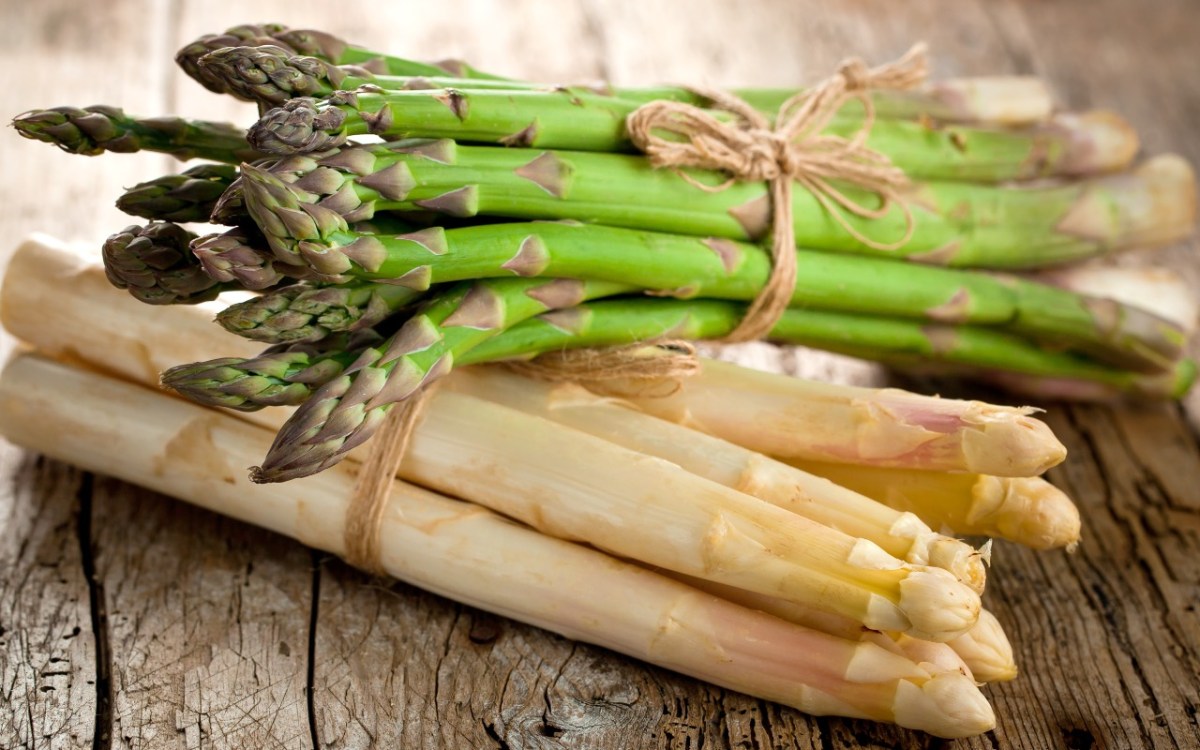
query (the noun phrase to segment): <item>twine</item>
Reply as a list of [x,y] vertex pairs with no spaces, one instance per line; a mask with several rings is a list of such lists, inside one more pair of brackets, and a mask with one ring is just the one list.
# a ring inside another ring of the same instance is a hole
[[381,531],[383,516],[393,484],[425,405],[434,393],[440,381],[435,381],[394,406],[388,413],[374,438],[367,460],[361,465],[347,510],[343,533],[345,550],[344,559],[351,565],[376,574],[385,574],[381,561]]
[[[708,110],[680,102],[654,101],[641,106],[627,118],[626,127],[631,140],[656,167],[697,168],[723,171],[731,177],[716,187],[703,185],[682,171],[678,174],[699,189],[716,193],[739,181],[768,181],[772,214],[771,275],[737,327],[723,339],[728,342],[756,340],[769,333],[790,302],[797,277],[792,196],[793,182],[808,190],[841,227],[859,242],[876,250],[895,250],[907,243],[914,232],[913,215],[899,193],[910,184],[906,176],[887,156],[865,146],[875,120],[875,108],[868,92],[874,89],[908,90],[924,82],[928,68],[924,44],[918,44],[897,61],[870,70],[859,58],[842,63],[835,74],[811,89],[798,93],[783,103],[772,126],[767,117],[738,97],[718,90],[699,88],[691,91],[712,102],[714,108],[734,114],[735,121],[720,120]],[[844,214],[875,220],[887,214],[894,203],[903,209],[907,229],[897,241],[884,244],[866,236],[853,227]],[[865,114],[862,126],[848,138],[822,132],[839,110],[852,99],[862,102]],[[879,196],[880,206],[873,209],[839,191],[834,182],[842,182]],[[662,138],[656,131],[672,134],[673,138]]]
[[[706,186],[680,170],[681,177],[703,191],[717,192],[739,181],[768,181],[772,220],[770,277],[735,329],[722,340],[729,342],[756,340],[767,335],[789,305],[797,276],[792,198],[793,182],[808,190],[843,229],[863,245],[879,250],[895,250],[907,243],[914,231],[913,215],[899,193],[910,184],[902,171],[886,156],[865,146],[876,116],[869,92],[874,89],[908,90],[923,82],[927,74],[925,46],[918,44],[897,61],[870,70],[859,58],[844,62],[829,79],[784,101],[773,124],[741,98],[715,89],[696,88],[690,90],[736,118],[724,122],[704,109],[679,102],[655,101],[641,106],[626,119],[628,136],[656,167],[709,169],[727,172],[731,177],[719,186]],[[541,380],[578,382],[594,392],[628,395],[629,384],[673,384],[672,392],[701,368],[693,346],[685,341],[663,341],[659,343],[557,352],[509,365],[515,371]],[[380,530],[390,490],[422,411],[437,385],[436,381],[396,405],[387,416],[357,477],[344,528],[345,558],[353,566],[382,574]],[[893,243],[881,243],[858,232],[843,213],[872,220],[886,215],[894,203],[902,208],[907,226],[904,235]],[[821,133],[841,108],[850,100],[861,101],[865,114],[863,124],[849,138]],[[833,182],[845,183],[878,196],[880,207],[872,208],[843,194]],[[655,131],[674,135],[664,139]]]

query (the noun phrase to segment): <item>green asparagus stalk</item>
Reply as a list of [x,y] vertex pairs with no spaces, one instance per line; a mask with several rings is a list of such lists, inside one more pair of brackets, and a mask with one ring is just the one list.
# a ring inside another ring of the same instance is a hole
[[363,330],[374,326],[419,298],[422,292],[394,284],[376,284],[364,283],[334,286],[293,285],[229,306],[217,314],[217,322],[227,330],[250,339],[274,344],[321,341],[339,332]]
[[181,173],[169,175],[135,185],[118,198],[116,207],[128,214],[154,220],[181,222],[208,222],[218,199],[238,175],[237,167],[227,164],[200,164]]
[[286,31],[287,27],[281,24],[269,23],[267,24],[246,24],[232,27],[220,34],[206,34],[181,48],[175,56],[175,61],[187,75],[214,93],[238,95],[228,88],[224,79],[210,74],[198,61],[209,52],[228,47],[272,45],[284,47],[285,43],[274,36]]
[[307,399],[317,385],[326,383],[342,374],[360,356],[361,351],[341,350],[324,353],[313,353],[301,350],[266,353],[254,358],[222,358],[172,367],[163,373],[161,383],[201,405],[252,411],[268,406],[297,405]]
[[[417,141],[347,147],[335,153],[284,158],[269,169],[274,178],[272,201],[284,200],[282,183],[293,186],[287,201],[301,204],[312,221],[288,211],[305,229],[296,239],[318,239],[320,228],[337,229],[336,213],[348,222],[368,218],[377,211],[426,209],[453,216],[494,215],[525,219],[569,219],[664,232],[745,240],[760,237],[768,230],[768,203],[764,183],[737,183],[715,193],[702,190],[678,172],[652,169],[644,158],[627,155],[460,146],[449,140]],[[897,251],[878,250],[855,239],[808,190],[794,191],[793,207],[798,246],[905,258],[938,265],[1018,268],[1048,266],[1129,246],[1168,241],[1188,234],[1195,221],[1195,187],[1192,169],[1179,157],[1165,156],[1149,161],[1131,173],[1048,187],[986,186],[955,182],[918,182],[907,195],[916,225],[911,241]],[[879,219],[845,218],[860,233],[881,242],[894,241],[906,233],[904,213],[895,207]],[[288,227],[262,209],[256,218],[272,237],[288,238]],[[722,174],[690,169],[690,180],[714,186],[724,183]],[[262,169],[255,172],[260,185],[268,181]],[[869,206],[876,197],[856,194]]]
[[13,124],[19,134],[25,137],[50,143],[70,153],[94,156],[105,152],[126,153],[149,151],[169,154],[180,160],[199,159],[235,164],[264,158],[262,154],[252,149],[246,141],[244,131],[230,124],[170,117],[138,118],[126,114],[119,108],[99,105],[84,108],[64,107],[30,111],[14,117]]
[[[599,279],[684,297],[704,297],[748,301],[757,295],[769,277],[770,261],[764,249],[752,244],[587,225],[544,222],[488,225],[446,230],[436,227],[399,235],[354,233],[339,215],[312,207],[302,215],[304,194],[270,175],[255,170],[246,183],[248,209],[268,231],[268,239],[279,256],[310,267],[317,276],[336,283],[351,278],[375,280],[422,289],[433,283],[512,275]],[[1092,299],[1049,286],[1017,279],[866,257],[797,250],[798,275],[790,304],[800,308],[908,318],[937,323],[967,323],[996,326],[1053,347],[1080,351],[1121,368],[1152,372],[1170,369],[1182,354],[1185,336],[1176,326],[1152,314],[1109,300]],[[314,218],[297,236],[292,230],[301,216]]]
[[[1113,369],[1079,356],[1040,349],[1017,337],[970,326],[938,327],[877,317],[788,309],[769,335],[778,342],[810,346],[899,366],[909,366],[916,361],[954,364],[958,376],[991,380],[1008,375],[1081,384],[1078,398],[1180,398],[1196,379],[1196,364],[1185,358],[1163,375],[1149,375]],[[456,365],[526,359],[538,354],[572,348],[612,346],[668,338],[717,339],[730,333],[746,311],[743,305],[712,300],[666,300],[622,299],[598,302],[545,314],[516,325],[502,334],[456,356]],[[1071,398],[1070,391],[1056,396]]]
[[190,251],[209,278],[220,283],[235,284],[250,290],[261,290],[298,279],[308,279],[312,274],[307,267],[286,265],[275,258],[266,251],[266,241],[258,230],[251,227],[238,227],[224,232],[198,237],[192,241]]
[[[1140,398],[1180,398],[1196,379],[1196,364],[1188,359],[1181,360],[1168,372],[1153,375],[1114,369],[1080,356],[1038,348],[1022,338],[981,327],[929,325],[899,319],[796,309],[786,310],[768,337],[778,342],[803,345],[900,366],[931,362],[955,365],[957,373],[968,378],[1007,372],[1029,377],[1065,379],[1103,386],[1108,393]],[[744,315],[745,306],[712,300],[629,300],[595,303],[538,317],[459,357],[459,365],[525,357],[566,348],[620,345],[663,338],[718,339],[730,333]]]
[[174,223],[156,222],[144,226],[132,225],[109,237],[103,245],[102,254],[107,277],[114,287],[127,290],[138,300],[150,304],[194,304],[215,299],[220,292],[241,287],[216,281],[209,277],[189,251],[189,244],[195,235]]
[[[567,90],[538,91],[442,90],[336,92],[323,102],[307,98],[292,99],[265,114],[248,132],[249,141],[262,152],[288,154],[322,151],[345,145],[353,135],[376,135],[391,140],[410,137],[451,138],[461,141],[538,148],[573,149],[588,151],[633,151],[623,121],[639,106],[638,102]],[[1135,132],[1117,116],[1104,112],[1062,116],[1045,125],[1019,130],[958,126],[931,127],[918,121],[878,120],[872,128],[866,145],[885,154],[911,178],[991,182],[1063,175],[1084,175],[1116,170],[1129,165],[1138,148]],[[836,119],[825,132],[851,138],[863,121],[847,116]]]
[[[531,85],[481,71],[461,61],[449,60],[433,63],[421,63],[357,47],[325,32],[309,30],[288,30],[273,24],[256,27],[238,27],[220,35],[209,35],[184,48],[176,59],[188,74],[217,93],[227,93],[222,82],[209,81],[199,61],[207,54],[226,47],[273,45],[295,54],[314,58],[338,66],[349,65],[392,77],[425,77],[435,80],[452,75],[446,83],[461,88],[464,81],[475,87],[492,81],[506,87]],[[881,91],[871,94],[876,111],[883,117],[968,122],[989,122],[1012,125],[1027,124],[1045,120],[1054,106],[1049,91],[1041,80],[1033,77],[981,77],[949,80],[933,83],[913,91]],[[638,101],[667,99],[705,105],[704,99],[681,87],[624,88],[614,89],[605,85],[588,87]],[[797,89],[765,89],[741,88],[733,92],[761,110],[775,112]]]
[[[267,105],[277,105],[249,130],[250,142],[264,152],[285,154],[320,151],[344,145],[351,136],[373,134],[389,139],[411,137],[438,138],[529,147],[607,151],[632,151],[623,122],[643,102],[577,89],[477,89],[405,90],[412,80],[374,77],[364,71],[354,78],[331,73],[332,68],[313,58],[290,58],[277,47],[242,47],[221,49],[205,57],[203,64],[226,78],[230,87]],[[922,122],[882,119],[874,125],[867,145],[887,155],[911,177],[995,181],[1111,171],[1128,165],[1137,151],[1137,136],[1129,125],[1112,113],[1099,112],[1081,116],[1065,115],[1043,125],[1020,130],[945,125],[934,127]],[[849,137],[863,125],[862,113],[848,112],[837,116],[827,132]],[[305,96],[330,97],[322,103]]]
[[379,346],[367,349],[348,371],[317,389],[280,431],[263,464],[252,472],[255,482],[283,481],[316,473],[340,461],[348,451],[368,440],[394,406],[450,371],[459,355],[520,321],[549,310],[571,307],[588,299],[622,293],[629,288],[611,283],[537,279],[505,279],[462,284],[430,300],[422,310],[408,319],[395,335]]

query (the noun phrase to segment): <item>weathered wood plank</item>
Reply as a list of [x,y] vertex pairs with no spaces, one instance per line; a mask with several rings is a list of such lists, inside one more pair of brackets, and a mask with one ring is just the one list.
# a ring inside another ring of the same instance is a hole
[[0,474],[5,480],[0,490],[0,748],[32,750],[91,747],[97,709],[98,664],[90,605],[90,591],[83,560],[88,545],[80,532],[86,532],[90,505],[88,498],[90,478],[67,466],[25,453],[5,442],[0,442]]
[[297,543],[115,480],[97,479],[93,501],[97,578],[105,593],[112,669],[112,747],[133,749],[222,747],[293,748],[311,744],[306,692],[312,576],[309,551]]
[[[0,474],[5,480],[0,496],[0,644],[0,748],[93,747],[96,716],[109,711],[102,591],[87,580],[94,567],[90,546],[91,478],[65,466],[28,456],[5,444],[0,455]],[[135,38],[147,54],[161,54],[151,40],[136,36],[164,19],[160,4],[145,0],[100,4],[81,14],[78,2],[48,0],[37,3],[4,2],[0,17],[0,68],[10,72],[0,93],[5,118],[30,108],[64,104],[85,105],[103,101],[156,108],[162,104],[163,70],[126,51],[124,45]],[[5,133],[5,211],[0,223],[7,244],[34,230],[51,231],[66,239],[92,243],[129,222],[106,200],[97,200],[98,188],[109,191],[161,172],[166,160],[157,156],[119,160],[90,160],[51,151],[50,147]],[[12,344],[7,336],[0,337],[0,356],[6,355]],[[108,61],[102,72],[97,60]]]

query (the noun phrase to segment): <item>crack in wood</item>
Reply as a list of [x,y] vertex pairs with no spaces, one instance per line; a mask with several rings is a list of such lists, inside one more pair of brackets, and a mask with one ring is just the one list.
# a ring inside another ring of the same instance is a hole
[[319,611],[321,579],[323,567],[323,555],[315,550],[310,550],[310,558],[312,565],[312,580],[310,606],[309,630],[308,634],[305,690],[306,708],[311,743],[314,750],[319,750],[320,746],[315,708],[315,681],[317,634]]
[[96,559],[99,552],[93,540],[92,521],[94,476],[90,473],[83,473],[77,495],[79,509],[76,528],[81,557],[81,563],[88,590],[90,616],[95,647],[96,670],[95,689],[96,693],[95,720],[93,739],[93,750],[109,750],[111,746],[113,725],[112,664],[105,596],[103,585],[97,576]]

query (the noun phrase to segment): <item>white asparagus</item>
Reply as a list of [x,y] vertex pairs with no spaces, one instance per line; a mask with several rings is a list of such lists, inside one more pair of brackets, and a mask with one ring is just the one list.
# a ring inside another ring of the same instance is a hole
[[895,509],[914,513],[933,528],[952,534],[998,537],[1037,549],[1072,548],[1080,541],[1081,520],[1078,509],[1066,494],[1045,480],[1037,477],[1009,478],[975,474],[956,474],[897,469],[884,469],[815,462],[795,462],[803,469],[861,493]]
[[871,540],[890,554],[908,562],[946,568],[977,591],[982,591],[986,574],[981,556],[968,544],[935,532],[912,514],[901,512],[824,479],[728,442],[627,408],[615,399],[600,397],[575,384],[551,384],[489,368],[466,368],[448,379],[446,387],[570,426],[638,452],[663,458],[694,474],[761,499],[852,536]]
[[[477,507],[397,482],[382,519],[381,564],[393,576],[457,600],[603,646],[705,680],[817,714],[835,714],[889,721],[944,737],[967,737],[992,729],[995,715],[968,677],[949,673],[933,674],[915,662],[870,643],[834,638],[733,604],[587,548],[538,534]],[[237,466],[269,445],[270,432],[228,415],[199,407],[151,390],[26,354],[9,364],[0,380],[0,431],[28,448],[161,491],[292,537],[335,554],[344,554],[343,525],[354,480],[354,463],[284,485],[252,485]]]
[[812,609],[776,598],[705,581],[663,572],[696,588],[745,607],[767,613],[798,625],[850,640],[866,640],[925,665],[932,671],[959,672],[983,683],[1013,680],[1018,672],[1012,647],[998,619],[988,610],[982,610],[976,624],[964,634],[945,643],[938,643],[916,639],[900,633],[864,630],[860,624],[850,619]]
[[[400,469],[402,477],[476,501],[558,537],[583,540],[618,554],[672,570],[800,602],[855,618],[872,629],[901,631],[917,637],[942,641],[958,636],[974,623],[980,607],[978,594],[943,569],[904,563],[875,545],[696,476],[674,465],[557,424],[461,394],[441,392],[432,395]],[[184,359],[204,358],[208,339],[217,353],[231,337],[212,326],[170,325],[170,320],[188,313],[169,309],[150,314],[136,301],[107,287],[94,273],[57,259],[54,249],[35,244],[20,251],[6,279],[2,312],[6,328],[51,354],[75,356],[138,381],[156,383],[158,342],[175,339],[184,331],[192,348]],[[45,276],[73,288],[71,298],[54,302],[54,326],[37,311],[48,299],[38,287]],[[285,417],[280,410],[265,410],[243,416],[276,429]],[[61,269],[52,274],[35,267],[48,265]]]
[[984,473],[1002,476],[1035,476],[1064,460],[1067,451],[1043,422],[1031,416],[1035,409],[998,406],[980,402],[922,396],[897,389],[871,389],[809,381],[772,373],[760,372],[713,360],[704,360],[701,374],[687,378],[673,391],[656,390],[650,397],[639,397],[640,384],[632,383],[620,393],[645,411],[771,456],[838,463]]

